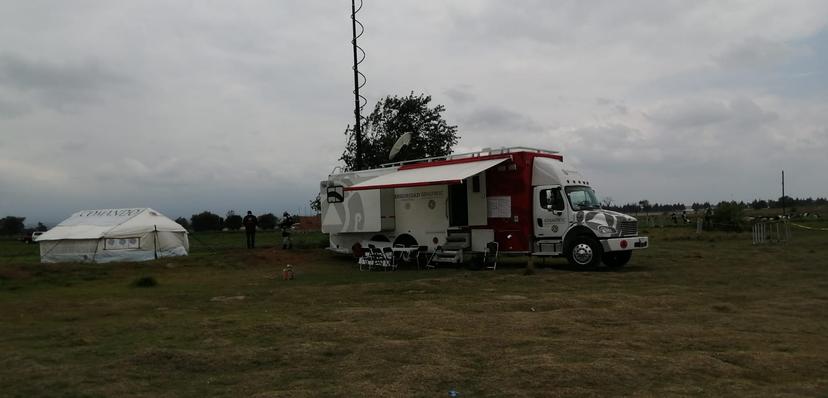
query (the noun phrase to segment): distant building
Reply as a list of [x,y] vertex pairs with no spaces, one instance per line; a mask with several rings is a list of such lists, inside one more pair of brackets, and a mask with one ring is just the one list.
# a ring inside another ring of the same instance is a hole
[[298,221],[294,226],[294,230],[301,232],[316,232],[321,231],[321,218],[319,214],[314,216],[299,216]]

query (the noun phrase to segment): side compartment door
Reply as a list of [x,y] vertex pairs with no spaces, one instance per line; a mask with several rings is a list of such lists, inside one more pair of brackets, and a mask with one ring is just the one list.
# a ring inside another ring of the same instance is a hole
[[536,238],[540,238],[561,239],[568,226],[565,201],[561,187],[556,185],[550,185],[546,186],[534,186],[533,197],[534,208],[533,212],[534,218],[533,222],[534,228],[534,234]]

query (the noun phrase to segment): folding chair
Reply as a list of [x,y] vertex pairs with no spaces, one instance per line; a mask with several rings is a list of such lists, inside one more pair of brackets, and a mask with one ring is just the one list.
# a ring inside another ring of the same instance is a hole
[[392,247],[385,247],[382,249],[382,253],[384,261],[384,266],[388,269],[396,269],[396,259]]
[[419,270],[419,247],[415,246],[408,249],[410,250],[403,251],[401,257],[401,261],[408,263],[416,263]]
[[429,258],[428,255],[428,246],[427,246],[422,245],[418,247],[416,262],[417,261],[418,270],[420,266],[421,257],[426,264]]
[[487,242],[484,252],[484,266],[488,269],[496,270],[498,251],[499,253],[499,244],[493,241],[488,243]]
[[381,249],[375,247],[371,247],[370,250],[371,252],[372,266],[378,267],[382,269],[386,269],[387,260]]
[[363,267],[367,268],[370,272],[373,261],[373,260],[371,256],[370,250],[365,250],[362,256],[358,257],[358,263],[360,272],[361,271],[363,271]]
[[363,271],[363,266],[370,272],[375,265],[375,261],[374,256],[372,251],[375,247],[370,243],[367,248],[362,250],[362,256],[359,257],[358,262],[360,271]]
[[426,263],[426,269],[432,269],[437,267],[433,263],[433,261],[438,254],[442,252],[442,246],[438,245],[428,258],[428,260]]

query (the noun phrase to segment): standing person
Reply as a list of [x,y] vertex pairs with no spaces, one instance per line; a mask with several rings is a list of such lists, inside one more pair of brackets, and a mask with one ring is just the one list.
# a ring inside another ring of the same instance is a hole
[[247,247],[249,249],[255,248],[255,238],[256,228],[258,224],[258,220],[256,216],[253,215],[251,211],[247,211],[247,215],[243,218],[243,224],[245,228],[246,235]]
[[704,227],[707,231],[712,229],[712,219],[713,211],[710,205],[708,204],[705,209],[704,214]]
[[282,229],[282,249],[292,249],[292,243],[290,235],[290,229],[293,225],[293,221],[292,216],[288,213],[284,211],[282,220],[280,224],[280,228]]

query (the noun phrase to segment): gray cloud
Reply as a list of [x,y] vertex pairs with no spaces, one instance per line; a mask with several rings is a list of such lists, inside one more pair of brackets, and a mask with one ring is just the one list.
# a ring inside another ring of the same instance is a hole
[[48,61],[34,61],[20,56],[8,54],[0,54],[0,85],[5,88],[14,92],[33,95],[39,102],[60,110],[72,108],[88,103],[100,101],[112,95],[112,92],[123,88],[129,80],[106,68],[101,63],[90,60],[74,63],[63,63]]
[[[823,69],[828,3],[820,0],[757,0],[748,7],[738,3],[645,1],[549,2],[456,1],[448,3],[402,0],[393,2],[368,2],[359,17],[367,26],[361,43],[369,55],[361,69],[368,77],[368,110],[380,96],[423,92],[447,107],[446,117],[459,127],[463,149],[520,145],[558,149],[603,192],[621,202],[631,200],[679,201],[736,199],[776,194],[766,180],[783,166],[794,176],[826,168],[828,112]],[[304,206],[336,164],[345,140],[342,131],[353,120],[349,5],[320,1],[250,1],[243,4],[91,1],[77,4],[29,2],[26,7],[0,4],[0,213],[27,215],[30,221],[57,221],[74,210],[92,207],[151,206],[172,216],[187,216],[201,210],[293,211]],[[791,180],[792,195],[827,195],[828,176],[817,175],[802,183]]]
[[736,68],[741,69],[762,67],[774,65],[782,62],[797,52],[794,48],[783,42],[769,40],[759,37],[751,37],[729,46],[720,53],[714,56],[713,59],[717,64],[725,68]]
[[466,85],[459,85],[461,86],[452,87],[445,90],[444,93],[448,98],[454,101],[454,103],[462,105],[463,104],[467,104],[475,101],[475,97],[470,90],[470,86]]
[[32,108],[30,106],[24,103],[17,101],[7,100],[0,97],[0,118],[12,118],[24,114]]
[[708,100],[689,100],[662,106],[650,112],[644,114],[654,122],[665,127],[674,128],[698,128],[714,124],[729,122],[738,123],[747,128],[777,119],[777,115],[762,109],[752,100],[743,98],[732,100],[728,102]]
[[491,131],[519,133],[536,132],[541,131],[545,128],[539,123],[529,116],[502,107],[494,106],[488,106],[475,109],[460,119],[464,128],[474,131]]

